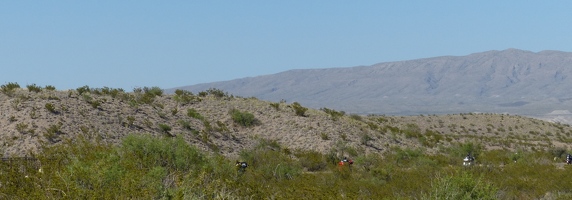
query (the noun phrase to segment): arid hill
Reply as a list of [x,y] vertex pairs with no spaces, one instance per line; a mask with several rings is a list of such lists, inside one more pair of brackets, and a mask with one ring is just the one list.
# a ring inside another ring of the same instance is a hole
[[261,139],[274,141],[292,151],[297,149],[312,150],[324,153],[341,151],[347,154],[376,153],[390,150],[395,147],[404,148],[420,148],[428,152],[438,152],[439,147],[466,142],[472,142],[490,149],[531,149],[570,148],[572,128],[566,125],[513,115],[467,113],[463,114],[404,116],[371,115],[367,116],[353,115],[327,108],[309,109],[295,102],[270,102],[251,98],[237,97],[216,89],[209,90],[195,94],[180,90],[173,94],[164,94],[160,88],[137,88],[132,92],[107,88],[92,89],[86,86],[75,90],[59,91],[49,86],[44,88],[33,85],[22,88],[14,82],[2,86],[0,97],[0,152],[4,157],[27,156],[40,150],[40,145],[55,145],[67,140],[75,141],[80,137],[96,142],[117,144],[127,134],[150,134],[159,137],[180,137],[206,151],[219,153],[231,157],[236,156],[243,149],[252,147]]

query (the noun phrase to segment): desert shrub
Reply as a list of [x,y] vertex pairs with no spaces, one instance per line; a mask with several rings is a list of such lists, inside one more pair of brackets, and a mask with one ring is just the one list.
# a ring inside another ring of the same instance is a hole
[[405,128],[402,131],[406,138],[419,138],[423,137],[423,136],[419,127],[415,124],[407,124]]
[[327,164],[325,159],[324,156],[320,153],[315,151],[309,150],[301,150],[299,149],[294,152],[294,155],[298,158],[300,165],[309,171],[320,171],[326,169]]
[[127,127],[131,127],[133,126],[135,121],[135,117],[133,116],[127,116],[126,119],[127,119],[127,123],[125,124]]
[[403,149],[399,148],[394,148],[396,149],[393,149],[394,154],[394,158],[397,165],[414,165],[416,160],[424,156],[424,155],[420,149],[415,149],[407,148]]
[[297,102],[293,102],[295,103],[292,103],[292,107],[294,110],[296,115],[299,116],[305,116],[305,112],[309,109],[302,106]]
[[270,184],[276,181],[292,179],[301,173],[301,167],[294,162],[291,157],[280,151],[280,144],[275,140],[260,139],[258,145],[253,149],[240,151],[240,159],[249,163],[249,168],[256,169],[256,171],[250,171],[249,176],[244,178],[250,179],[250,181],[255,181],[262,185]]
[[137,102],[143,104],[152,104],[154,101],[156,96],[152,93],[144,93],[138,97]]
[[143,90],[144,93],[149,94],[153,96],[162,96],[163,94],[163,90],[160,88],[155,86],[153,87],[144,87]]
[[189,130],[193,130],[189,121],[182,120],[178,120],[178,124],[184,129]]
[[49,141],[53,143],[55,143],[61,141],[61,138],[59,138],[59,135],[64,134],[61,129],[61,126],[64,125],[60,122],[61,123],[50,125],[46,130],[44,134],[44,137]]
[[163,139],[155,138],[150,135],[140,135],[142,136],[129,135],[123,139],[122,146],[123,153],[129,154],[125,156],[133,156],[137,162],[136,165],[147,169],[157,166],[165,167],[170,171],[192,169],[196,167],[201,167],[196,165],[205,162],[205,156],[194,147],[189,146],[181,137],[169,138],[161,138]]
[[12,82],[10,82],[6,84],[0,86],[0,90],[5,94],[9,96],[12,96],[14,93],[16,89],[20,88],[20,85],[18,83]]
[[91,100],[93,101],[89,101],[90,106],[95,109],[99,108],[101,104],[101,102],[97,100]]
[[58,114],[59,113],[56,109],[54,105],[51,103],[46,103],[44,107],[50,112],[54,114]]
[[444,138],[440,133],[427,129],[425,131],[425,135],[424,139],[422,143],[425,146],[430,147],[434,147],[441,142]]
[[465,157],[469,153],[478,160],[481,153],[484,148],[481,144],[477,144],[472,142],[464,142],[462,143],[458,143],[450,147],[446,150],[448,153],[453,162],[458,162],[458,159],[461,159]]
[[362,121],[363,120],[362,116],[356,114],[352,114],[351,113],[350,118],[358,121]]
[[490,200],[498,199],[497,194],[499,189],[492,184],[488,182],[482,177],[474,178],[472,174],[465,172],[458,172],[451,175],[439,176],[431,183],[432,185],[431,192],[421,199],[434,199],[438,200],[443,199],[492,199]]
[[227,93],[222,90],[214,88],[211,88],[206,91],[207,93],[212,95],[218,99],[222,98],[223,97],[227,97],[228,95]]
[[91,93],[91,90],[89,86],[85,85],[85,86],[80,87],[75,90],[77,91],[79,95],[81,95],[85,93]]
[[368,142],[374,139],[368,134],[366,133],[361,133],[360,136],[360,144],[364,145],[368,145]]
[[172,129],[169,125],[165,124],[161,124],[163,123],[159,124],[158,125],[158,126],[161,131],[165,133],[169,133]]
[[197,101],[197,98],[191,92],[184,90],[177,89],[175,92],[175,93],[174,97],[173,97],[175,101],[180,103],[182,104],[186,104],[190,103],[194,101]]
[[187,116],[189,116],[189,117],[201,120],[204,120],[204,117],[194,109],[193,108],[189,108],[188,110],[187,108]]
[[124,93],[125,91],[123,89],[119,88],[114,88],[105,87],[96,90],[98,91],[102,94],[111,96],[113,98],[117,98],[120,93]]
[[324,107],[325,108],[321,108],[320,110],[330,115],[331,119],[335,121],[339,119],[341,117],[345,115],[345,112],[343,111],[337,111],[333,109],[329,109]]
[[45,88],[45,90],[51,91],[55,91],[56,90],[55,86],[49,85],[47,85],[43,88]]
[[16,117],[12,115],[11,115],[8,120],[10,121],[8,122],[13,122],[17,121]]
[[329,140],[329,137],[327,133],[323,132],[321,132],[320,135],[321,139],[325,140]]
[[228,132],[230,131],[226,125],[226,124],[220,121],[216,121],[217,127],[215,130],[219,132],[229,133]]
[[562,156],[562,155],[566,153],[566,149],[565,149],[561,147],[553,147],[555,148],[550,148],[549,151],[554,157],[561,158]]
[[23,123],[20,123],[16,124],[16,130],[21,133],[25,133],[28,127],[28,124]]
[[35,84],[30,84],[32,85],[28,85],[26,86],[28,90],[29,91],[39,93],[37,92],[41,92],[42,88],[43,87],[38,86]]
[[247,112],[243,112],[239,110],[235,109],[232,109],[230,112],[231,117],[234,122],[245,127],[250,127],[255,125],[257,121],[253,114]]
[[274,108],[276,110],[280,110],[280,104],[278,103],[270,103],[270,106]]

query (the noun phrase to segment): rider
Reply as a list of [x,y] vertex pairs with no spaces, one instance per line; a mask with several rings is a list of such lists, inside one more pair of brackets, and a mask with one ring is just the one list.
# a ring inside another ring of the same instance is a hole
[[236,161],[236,164],[235,165],[239,171],[244,172],[248,165],[246,162],[244,162]]
[[566,160],[568,162],[572,161],[572,155],[568,154],[567,153]]
[[340,169],[345,165],[349,164],[348,166],[350,169],[351,171],[351,165],[353,165],[353,160],[346,158],[348,157],[343,157],[345,158],[339,162],[338,163],[338,168]]

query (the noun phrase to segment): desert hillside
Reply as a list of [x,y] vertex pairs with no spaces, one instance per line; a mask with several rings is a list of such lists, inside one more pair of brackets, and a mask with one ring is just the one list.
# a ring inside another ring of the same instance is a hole
[[529,149],[570,148],[572,130],[568,125],[553,123],[525,117],[511,115],[467,113],[461,114],[404,116],[371,115],[367,116],[353,115],[327,108],[309,109],[296,102],[271,102],[252,98],[238,97],[214,88],[195,94],[181,89],[172,94],[165,94],[162,89],[155,87],[138,88],[128,92],[121,89],[84,87],[67,91],[59,91],[50,86],[43,87],[32,85],[21,87],[16,82],[3,85],[0,95],[0,152],[5,157],[28,156],[41,150],[41,145],[55,145],[67,140],[74,141],[81,137],[96,142],[116,144],[127,134],[149,134],[159,137],[181,137],[189,143],[209,152],[216,153],[231,157],[236,156],[241,150],[253,147],[261,138],[275,141],[290,150],[302,149],[323,152],[345,152],[349,154],[380,153],[390,150],[394,147],[420,149],[430,152],[438,152],[441,147],[466,142],[474,142],[488,149]]

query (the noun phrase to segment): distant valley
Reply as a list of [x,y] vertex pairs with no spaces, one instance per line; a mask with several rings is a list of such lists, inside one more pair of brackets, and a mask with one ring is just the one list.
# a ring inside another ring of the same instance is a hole
[[167,92],[172,92],[176,89],[182,89],[194,92],[204,91],[210,88],[216,88],[237,96],[252,97],[270,101],[298,102],[305,106],[318,109],[324,107],[356,114],[401,115],[476,113],[503,113],[527,116],[562,123],[572,123],[572,91],[569,87],[572,83],[572,53],[557,51],[548,51],[534,52],[516,49],[509,49],[501,51],[488,51],[462,56],[446,56],[394,62],[387,62],[366,66],[320,69],[296,69],[275,74],[243,78],[226,81],[200,84],[168,89]]

